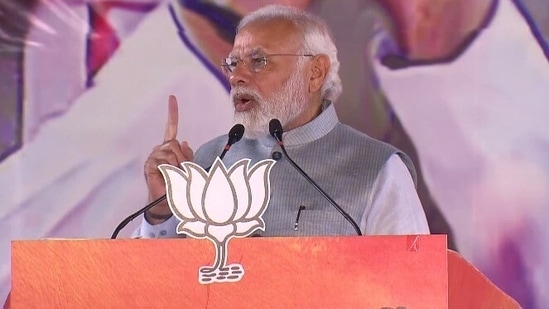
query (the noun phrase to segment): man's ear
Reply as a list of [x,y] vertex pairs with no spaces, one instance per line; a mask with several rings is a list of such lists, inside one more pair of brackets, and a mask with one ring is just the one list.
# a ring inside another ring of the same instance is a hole
[[320,90],[325,80],[330,67],[330,58],[326,55],[321,54],[314,56],[311,64],[309,86],[309,90],[312,94]]

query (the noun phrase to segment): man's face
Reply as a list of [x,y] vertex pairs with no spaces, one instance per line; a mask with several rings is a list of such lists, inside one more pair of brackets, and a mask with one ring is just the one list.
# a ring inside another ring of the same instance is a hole
[[[309,95],[306,80],[307,62],[295,67],[300,62],[298,56],[268,56],[274,54],[298,54],[302,52],[298,47],[301,39],[298,29],[290,23],[282,21],[271,21],[249,24],[238,33],[230,56],[245,59],[246,64],[239,63],[234,71],[229,76],[231,87],[231,100],[235,108],[235,122],[241,122],[246,128],[246,137],[255,138],[268,135],[268,124],[271,119],[278,118],[286,129],[290,129],[302,124],[299,118],[309,106]],[[253,59],[261,58],[263,55],[267,59],[266,65],[255,73],[252,67]]]

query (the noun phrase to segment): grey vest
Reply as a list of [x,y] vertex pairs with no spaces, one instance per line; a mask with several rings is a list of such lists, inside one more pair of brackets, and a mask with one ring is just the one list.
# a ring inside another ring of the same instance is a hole
[[[383,165],[392,154],[398,153],[407,166],[415,183],[416,177],[411,160],[402,152],[390,145],[371,138],[364,134],[338,122],[333,106],[329,106],[319,117],[304,126],[286,133],[284,137],[287,152],[292,159],[342,208],[359,224],[365,211],[369,206],[366,201],[372,192],[372,186]],[[227,168],[242,158],[250,158],[253,164],[264,159],[279,157],[271,172],[271,193],[269,206],[263,216],[266,225],[265,232],[256,232],[262,236],[357,235],[350,224],[301,174],[295,170],[281,153],[280,147],[272,137],[257,140],[243,139],[232,146],[223,160]],[[198,148],[194,161],[204,167],[210,166],[223,149],[227,141],[227,136],[221,136]],[[300,205],[306,206],[299,216],[299,229],[295,232],[294,225]]]

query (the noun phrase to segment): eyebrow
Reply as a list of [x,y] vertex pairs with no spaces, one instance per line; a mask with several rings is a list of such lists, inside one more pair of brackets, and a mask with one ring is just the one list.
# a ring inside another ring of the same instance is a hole
[[257,48],[253,48],[250,54],[252,55],[255,54],[265,54],[265,53],[264,49],[260,47],[255,47]]
[[[261,47],[254,47],[256,48],[252,48],[250,53],[247,53],[246,56],[250,55],[259,54],[266,54],[265,50]],[[233,51],[230,52],[228,56],[231,57],[236,57]]]

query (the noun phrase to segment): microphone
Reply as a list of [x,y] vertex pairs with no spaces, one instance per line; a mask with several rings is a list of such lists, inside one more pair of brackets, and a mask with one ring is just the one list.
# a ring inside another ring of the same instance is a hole
[[[232,145],[239,141],[243,137],[245,129],[243,125],[241,124],[235,124],[230,130],[228,134],[228,141],[219,157],[221,159],[223,159],[228,150],[230,149]],[[211,167],[211,165],[205,170],[209,171]]]
[[[110,239],[116,239],[117,235],[123,228],[137,217],[166,199],[167,195],[163,195],[157,199],[136,212],[125,219],[117,226],[112,235]],[[228,134],[228,141],[219,157],[222,160],[226,154],[233,144],[239,141],[243,137],[245,129],[242,124],[235,124],[230,130]],[[206,169],[208,172],[211,166]]]
[[359,227],[349,214],[344,211],[331,197],[312,180],[312,178],[305,173],[289,156],[286,150],[282,139],[283,129],[281,124],[278,119],[272,119],[269,123],[269,129],[270,135],[274,137],[278,142],[278,143],[281,148],[283,153],[293,167],[315,188],[336,210],[351,224],[357,235],[361,236],[362,234]]

